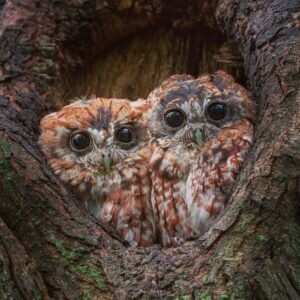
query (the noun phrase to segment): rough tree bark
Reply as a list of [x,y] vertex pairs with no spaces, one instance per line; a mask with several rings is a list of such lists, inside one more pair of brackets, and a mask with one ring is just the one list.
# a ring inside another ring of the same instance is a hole
[[[300,96],[299,88],[300,50],[300,14],[298,0],[252,0],[188,1],[75,0],[63,1],[0,0],[0,240],[0,299],[130,299],[174,297],[178,299],[300,299],[300,230],[299,226],[300,160]],[[256,142],[223,217],[205,236],[173,249],[161,249],[158,245],[145,249],[128,248],[106,228],[90,217],[72,195],[66,191],[47,166],[36,143],[40,118],[48,112],[65,103],[67,98],[83,93],[95,92],[100,95],[130,97],[143,96],[164,77],[175,72],[187,72],[195,74],[223,67],[242,79],[240,61],[229,42],[234,42],[239,47],[249,86],[258,105],[259,114],[255,137]],[[211,43],[205,43],[205,33]],[[148,52],[154,56],[145,57]],[[120,74],[121,80],[114,79]]]

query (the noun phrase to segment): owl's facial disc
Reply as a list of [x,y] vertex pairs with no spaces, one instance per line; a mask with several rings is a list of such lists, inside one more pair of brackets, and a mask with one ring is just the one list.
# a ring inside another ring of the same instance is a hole
[[[195,118],[190,121],[192,129],[193,134],[189,136],[193,136],[193,142],[200,146],[201,146],[204,141],[209,137],[218,131],[220,125],[224,120],[227,116],[228,112],[227,105],[220,101],[215,101],[209,104],[204,110],[204,114],[202,110],[198,113],[194,114]],[[196,111],[198,105],[192,107]]]
[[69,149],[75,154],[74,158],[80,163],[82,163],[93,170],[108,174],[111,170],[113,165],[114,165],[125,159],[128,154],[128,151],[136,145],[136,136],[134,128],[129,124],[123,124],[115,127],[104,129],[88,128],[86,129],[82,128],[73,130],[69,135],[68,140]]
[[203,101],[193,95],[189,95],[185,102],[181,99],[177,98],[174,99],[164,107],[163,112],[160,117],[164,125],[165,131],[170,138],[186,144],[197,145],[197,147],[201,147],[204,141],[215,134],[224,123],[224,122],[229,121],[229,110],[226,103],[218,99]]

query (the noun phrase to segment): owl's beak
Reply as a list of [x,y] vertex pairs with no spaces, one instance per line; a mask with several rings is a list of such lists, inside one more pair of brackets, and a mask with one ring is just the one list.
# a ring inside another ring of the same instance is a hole
[[197,144],[197,146],[198,144],[200,147],[203,142],[204,138],[203,131],[201,129],[197,128],[194,133],[195,140]]
[[105,169],[107,173],[110,171],[111,167],[111,159],[108,154],[104,154],[103,159],[103,164]]

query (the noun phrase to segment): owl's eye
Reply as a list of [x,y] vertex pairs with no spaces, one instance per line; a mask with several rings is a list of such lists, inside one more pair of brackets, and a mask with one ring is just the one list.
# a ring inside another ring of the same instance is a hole
[[185,120],[185,116],[183,112],[181,110],[177,109],[172,109],[174,110],[170,110],[165,113],[164,118],[166,124],[171,127],[174,128],[181,126],[183,124]]
[[72,149],[73,150],[78,152],[83,151],[87,149],[91,146],[91,137],[85,132],[77,132],[73,133],[70,139],[70,145]]
[[227,111],[226,105],[223,103],[222,103],[217,102],[213,103],[208,107],[207,112],[210,118],[214,120],[219,120],[223,119],[226,115]]
[[134,139],[134,133],[132,128],[128,127],[122,127],[117,130],[115,134],[115,137],[117,141],[125,144],[131,143]]

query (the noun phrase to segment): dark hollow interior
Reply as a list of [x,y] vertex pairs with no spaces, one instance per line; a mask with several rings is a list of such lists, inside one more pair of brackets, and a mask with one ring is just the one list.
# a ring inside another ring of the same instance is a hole
[[56,85],[56,108],[60,107],[79,97],[95,95],[99,97],[108,97],[136,99],[146,97],[152,89],[172,74],[181,73],[186,73],[197,77],[201,74],[222,69],[233,75],[238,82],[244,85],[246,84],[243,67],[243,63],[237,46],[229,42],[221,32],[199,24],[188,30],[177,29],[170,26],[155,27],[146,29],[119,41],[110,44],[110,46],[103,49],[97,44],[83,38],[78,40],[80,47],[81,54],[76,53],[76,46],[68,46],[73,60],[80,60],[80,63],[68,64],[61,63],[60,69],[61,75]]

